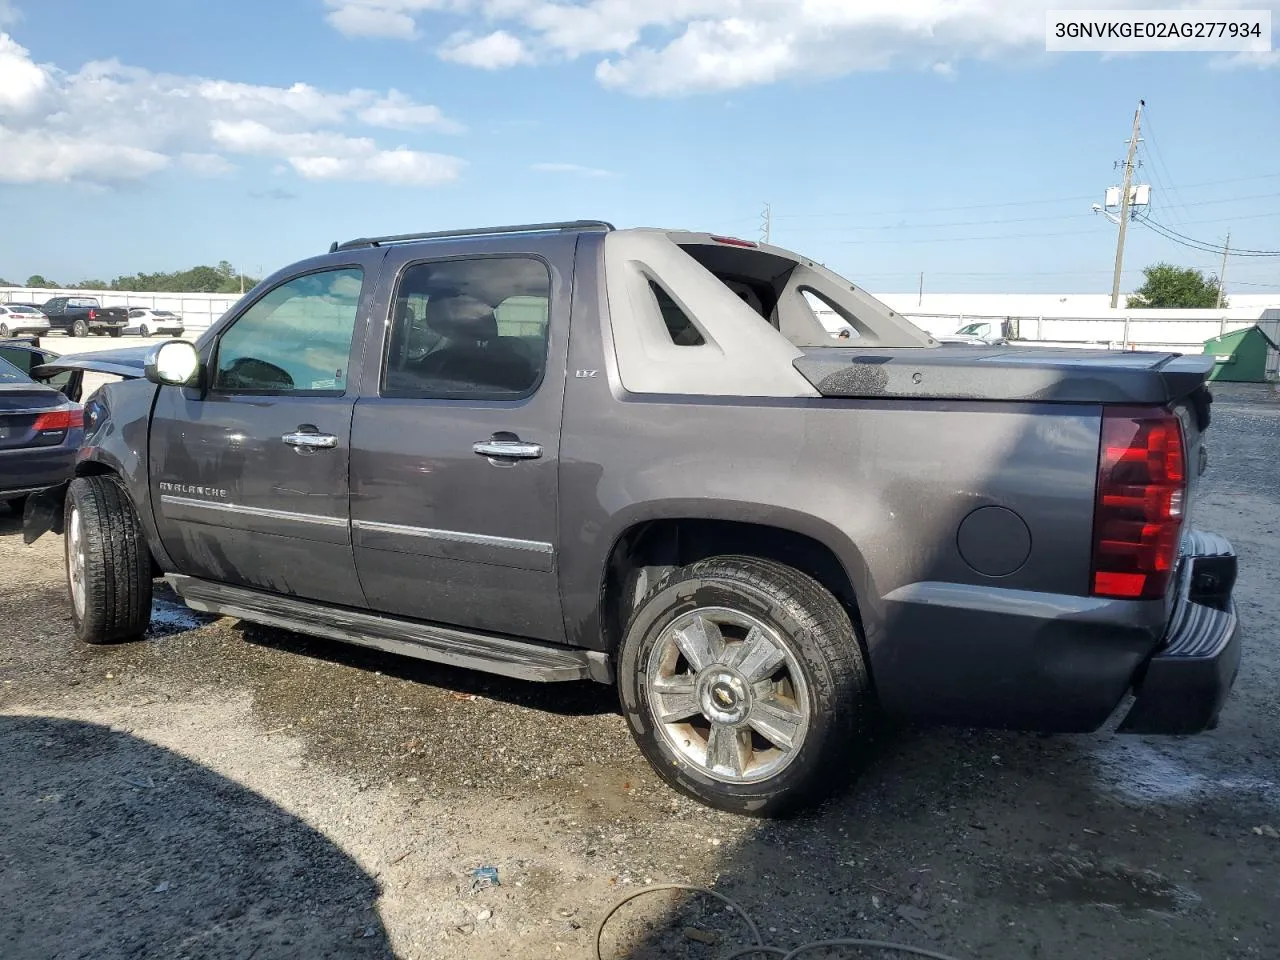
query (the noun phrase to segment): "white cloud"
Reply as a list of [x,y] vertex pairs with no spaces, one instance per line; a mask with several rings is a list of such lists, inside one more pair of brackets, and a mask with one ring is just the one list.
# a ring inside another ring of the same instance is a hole
[[33,131],[13,131],[0,126],[0,181],[27,183],[84,179],[102,183],[121,182],[153,174],[170,166],[170,158],[160,153],[126,145],[113,145],[111,151],[104,150],[100,142],[58,134],[45,134]]
[[391,150],[380,150],[372,139],[327,132],[292,133],[279,131],[253,120],[215,121],[211,130],[214,141],[229,151],[283,158],[300,175],[309,180],[336,180],[379,181],[399,185],[425,186],[456,179],[464,163],[455,157],[412,150],[402,147]]
[[325,19],[339,31],[348,37],[375,37],[410,39],[418,35],[413,17],[397,11],[357,4],[349,4],[330,12]]
[[590,167],[572,163],[563,163],[549,162],[547,163],[536,163],[531,166],[533,171],[552,173],[562,173],[597,178],[614,176],[612,172],[604,169]]
[[351,38],[381,38],[414,39],[419,35],[414,15],[427,11],[464,10],[471,5],[471,0],[325,0],[330,10],[325,19],[338,31]]
[[369,125],[383,128],[407,130],[423,127],[431,127],[441,132],[458,133],[464,129],[461,125],[447,118],[439,108],[433,105],[418,104],[398,90],[392,89],[387,94],[359,111],[358,116],[361,121]]
[[278,159],[299,175],[314,179],[378,180],[401,185],[426,185],[456,178],[463,165],[459,159],[400,146],[385,150],[373,138],[348,135],[352,126],[455,132],[462,129],[436,106],[419,103],[396,89],[383,93],[361,89],[332,92],[301,83],[278,87],[207,78],[153,73],[112,60],[87,63],[74,73],[33,62],[27,50],[0,32],[0,182],[66,181],[107,183],[141,179],[169,168],[204,177],[224,176],[234,170],[233,155],[258,155]]
[[1215,60],[1213,64],[1215,68],[1222,69],[1251,68],[1266,69],[1280,67],[1280,48],[1269,51],[1240,52],[1228,57],[1222,57]]
[[[933,71],[940,79],[952,79],[964,60],[993,60],[1032,55],[1044,56],[1045,14],[1050,9],[1097,8],[1097,0],[719,0],[327,0],[331,20],[338,15],[400,17],[400,35],[415,37],[441,29],[446,11],[450,30],[461,15],[465,26],[437,51],[444,59],[488,69],[597,56],[595,75],[602,85],[641,95],[669,96],[739,88],[794,78],[827,77],[894,68]],[[1240,5],[1237,0],[1113,0],[1104,6],[1114,9],[1215,8]],[[1241,55],[1224,62],[1232,66],[1274,66],[1279,58],[1273,54]],[[1276,0],[1264,4],[1278,13]]]
[[289,161],[301,176],[313,180],[339,180],[372,181],[408,186],[428,186],[455,179],[460,171],[463,162],[453,157],[398,148],[348,156],[289,157]]
[[[50,85],[50,79],[45,69],[33,63],[27,50],[18,44],[7,34],[0,33],[0,116],[26,112],[33,109],[43,99]],[[4,11],[5,7],[0,7],[0,14]]]
[[503,69],[529,62],[533,59],[520,39],[508,32],[501,30],[473,39],[468,34],[456,35],[439,51],[439,55],[444,59],[471,66],[486,69]]

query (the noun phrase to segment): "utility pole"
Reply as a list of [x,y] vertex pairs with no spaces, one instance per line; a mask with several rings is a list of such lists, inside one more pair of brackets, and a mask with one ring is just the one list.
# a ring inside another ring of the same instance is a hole
[[1124,170],[1119,228],[1111,297],[1111,308],[1116,308],[1118,303],[1123,265],[1124,246],[1130,209],[1130,193],[1132,186],[1135,155],[1139,139],[1141,115],[1144,101],[1140,100],[1134,118]]
[[762,212],[761,231],[760,235],[763,243],[770,244],[771,228],[771,204],[766,202]]
[[918,307],[922,306],[924,274],[922,270],[919,275],[918,302]]
[[1221,309],[1224,297],[1225,272],[1226,270],[1229,251],[1230,234],[1228,230],[1224,247],[1222,263],[1218,279],[1218,291],[1217,296],[1216,309]]

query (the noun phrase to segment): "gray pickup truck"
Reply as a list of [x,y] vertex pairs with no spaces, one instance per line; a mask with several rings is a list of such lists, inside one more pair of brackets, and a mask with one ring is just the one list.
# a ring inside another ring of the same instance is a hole
[[[640,749],[671,785],[714,807],[769,816],[815,799],[850,770],[874,716],[1042,731],[1094,731],[1115,717],[1120,732],[1193,733],[1214,726],[1241,658],[1231,545],[1191,525],[1210,416],[1209,357],[941,345],[863,291],[815,262],[776,247],[706,233],[628,228],[590,221],[351,240],[270,276],[196,341],[59,358],[50,368],[98,370],[125,376],[88,399],[76,479],[28,501],[25,537],[63,529],[76,634],[90,644],[136,638],[148,627],[153,578],[164,577],[192,608],[527,680],[613,682]],[[835,312],[855,335],[833,339],[814,312]]]

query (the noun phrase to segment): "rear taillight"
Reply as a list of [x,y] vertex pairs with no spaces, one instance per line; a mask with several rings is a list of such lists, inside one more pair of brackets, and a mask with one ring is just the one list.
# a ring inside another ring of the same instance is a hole
[[82,407],[74,407],[42,413],[36,419],[33,425],[34,432],[40,433],[58,431],[64,431],[74,428],[82,428],[84,423],[84,416]]
[[718,243],[733,246],[748,248],[757,248],[758,244],[755,242],[738,238],[725,236],[711,235],[711,239]]
[[92,321],[92,320],[96,319],[96,311],[91,308],[88,312],[88,319]]
[[1093,535],[1092,595],[1103,597],[1131,599],[1159,599],[1165,595],[1176,560],[1186,505],[1187,485],[1186,461],[1181,422],[1174,413],[1160,408],[1107,408],[1103,416]]

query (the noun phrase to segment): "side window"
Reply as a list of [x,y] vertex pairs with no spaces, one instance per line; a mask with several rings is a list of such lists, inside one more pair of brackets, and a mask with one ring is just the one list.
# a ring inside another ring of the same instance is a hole
[[307,274],[278,285],[252,304],[219,338],[212,389],[219,392],[270,394],[287,393],[309,393],[340,394],[345,391],[348,366],[364,274],[358,266]]
[[656,281],[649,279],[650,290],[654,297],[672,342],[678,346],[697,346],[705,344],[705,340],[693,322],[684,311],[666,291]]
[[128,314],[129,318],[134,319],[140,318],[144,315],[142,310],[138,309],[131,309]]
[[516,399],[531,395],[542,380],[548,343],[550,272],[542,261],[529,257],[515,256],[412,264],[403,271],[396,294],[382,377],[382,396],[404,398],[490,400]]

